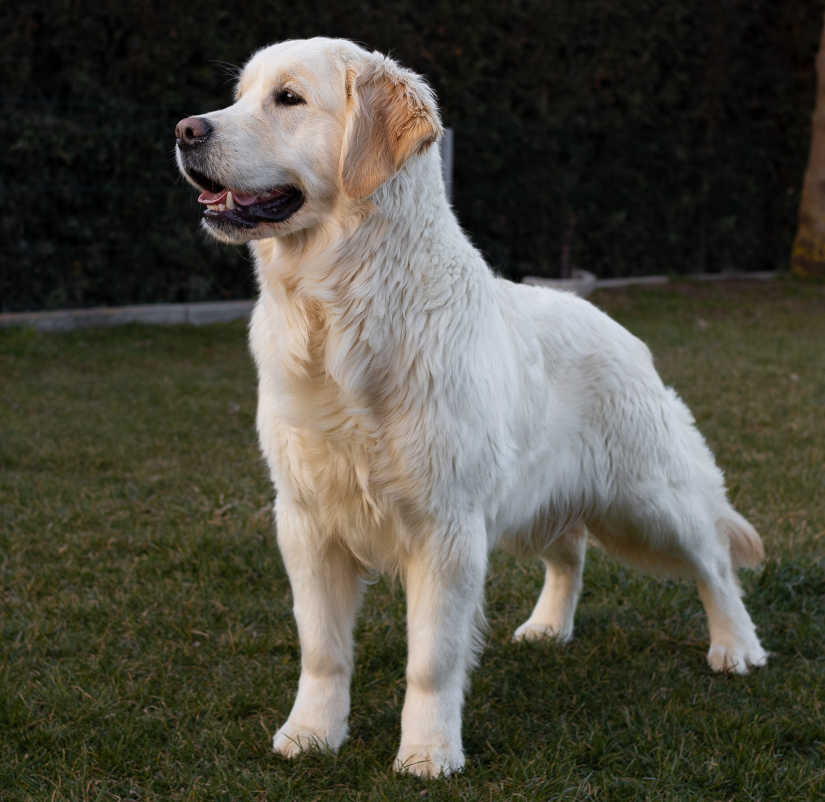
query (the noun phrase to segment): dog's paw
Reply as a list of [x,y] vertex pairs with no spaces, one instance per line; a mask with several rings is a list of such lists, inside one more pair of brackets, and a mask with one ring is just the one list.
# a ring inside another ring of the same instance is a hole
[[452,748],[435,745],[416,745],[407,747],[402,745],[394,762],[394,767],[396,771],[426,778],[436,778],[440,776],[446,776],[461,771],[465,764],[465,758],[461,748]]
[[758,668],[766,664],[768,655],[755,638],[751,644],[736,640],[719,640],[711,644],[707,657],[708,662],[713,671],[731,673],[742,675],[747,674],[750,667]]
[[334,735],[315,731],[307,727],[296,727],[287,723],[273,736],[273,751],[289,759],[293,758],[303,752],[310,751],[324,751],[336,753],[346,737],[346,733]]
[[573,637],[573,629],[572,624],[561,624],[536,621],[530,618],[515,630],[513,637],[513,642],[528,641],[551,640],[561,644],[567,644]]

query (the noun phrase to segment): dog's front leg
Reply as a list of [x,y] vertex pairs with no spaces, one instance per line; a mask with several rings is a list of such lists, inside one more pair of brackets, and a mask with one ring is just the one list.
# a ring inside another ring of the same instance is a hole
[[312,519],[302,510],[279,499],[276,512],[279,545],[290,580],[301,649],[301,671],[297,695],[288,719],[273,738],[274,751],[291,758],[303,750],[318,748],[337,751],[347,736],[350,701],[350,683],[353,666],[353,626],[362,591],[362,584],[356,563],[349,552],[320,532]]
[[487,557],[486,532],[482,521],[470,526],[447,527],[430,538],[411,555],[404,567],[408,612],[408,648],[407,689],[402,715],[401,745],[395,762],[395,769],[427,777],[432,777],[460,770],[464,764],[461,734],[461,715],[465,684],[473,659],[477,636],[476,629],[481,620],[483,588]]

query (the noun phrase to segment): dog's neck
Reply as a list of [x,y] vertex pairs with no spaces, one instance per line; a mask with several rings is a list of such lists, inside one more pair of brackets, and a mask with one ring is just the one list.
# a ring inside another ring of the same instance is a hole
[[[268,319],[281,321],[273,336],[289,339],[289,344],[281,351],[283,367],[293,374],[325,375],[360,397],[410,380],[425,332],[410,330],[406,321],[426,321],[428,327],[439,326],[440,312],[456,303],[478,307],[489,286],[489,269],[462,233],[446,198],[437,148],[433,147],[411,159],[395,176],[372,195],[369,211],[332,217],[339,228],[321,230],[299,242],[263,240],[253,245],[263,304],[271,310]],[[451,331],[444,341],[457,336]]]
[[462,233],[446,197],[438,148],[434,145],[412,158],[364,203],[343,205],[330,215],[330,222],[286,239],[271,238],[252,242],[261,294],[281,302],[321,304],[334,318],[357,306],[361,315],[384,317],[402,313],[406,304],[432,306],[444,303],[453,293],[466,291],[464,285],[482,280],[489,272],[481,258]]
[[[447,223],[455,222],[446,197],[438,148],[432,145],[424,152],[413,157],[390,179],[365,200],[341,200],[329,210],[327,222],[282,238],[276,237],[251,242],[251,248],[255,259],[261,292],[278,291],[279,285],[294,288],[303,296],[324,296],[329,302],[331,293],[344,292],[354,270],[363,282],[369,274],[382,271],[381,259],[393,261],[394,252],[417,254],[416,248],[404,249],[409,239],[418,243],[432,235],[438,236]],[[428,270],[427,260],[415,260],[406,265],[416,273]]]

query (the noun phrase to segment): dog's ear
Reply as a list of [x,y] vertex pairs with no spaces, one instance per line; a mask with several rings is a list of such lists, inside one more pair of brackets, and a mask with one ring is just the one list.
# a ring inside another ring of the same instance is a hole
[[346,86],[348,113],[340,164],[341,181],[345,192],[351,198],[366,198],[400,169],[410,156],[423,150],[439,138],[442,128],[432,91],[419,76],[398,66],[390,59],[374,54],[376,61],[360,70],[350,67],[346,72]]

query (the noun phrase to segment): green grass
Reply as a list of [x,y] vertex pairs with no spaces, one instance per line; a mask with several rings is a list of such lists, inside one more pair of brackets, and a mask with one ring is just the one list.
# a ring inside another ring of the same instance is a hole
[[748,606],[772,658],[767,668],[740,679],[712,675],[705,665],[706,635],[703,613],[692,586],[647,578],[590,549],[575,641],[567,647],[509,643],[510,633],[529,613],[542,579],[538,566],[495,556],[487,585],[488,641],[467,700],[463,732],[469,765],[463,775],[428,784],[390,771],[399,735],[405,656],[403,591],[384,580],[371,587],[359,624],[351,735],[338,758],[316,753],[288,763],[270,753],[270,738],[289,710],[298,675],[298,652],[288,585],[272,532],[270,484],[254,438],[255,384],[242,325],[171,329],[140,327],[47,335],[17,329],[0,332],[0,800],[74,800],[605,799],[742,800],[817,799],[825,793],[825,289],[784,281],[765,284],[688,284],[599,294],[595,301],[650,344],[662,375],[686,398],[727,475],[732,499],[762,532],[770,558],[762,572],[743,574]]

